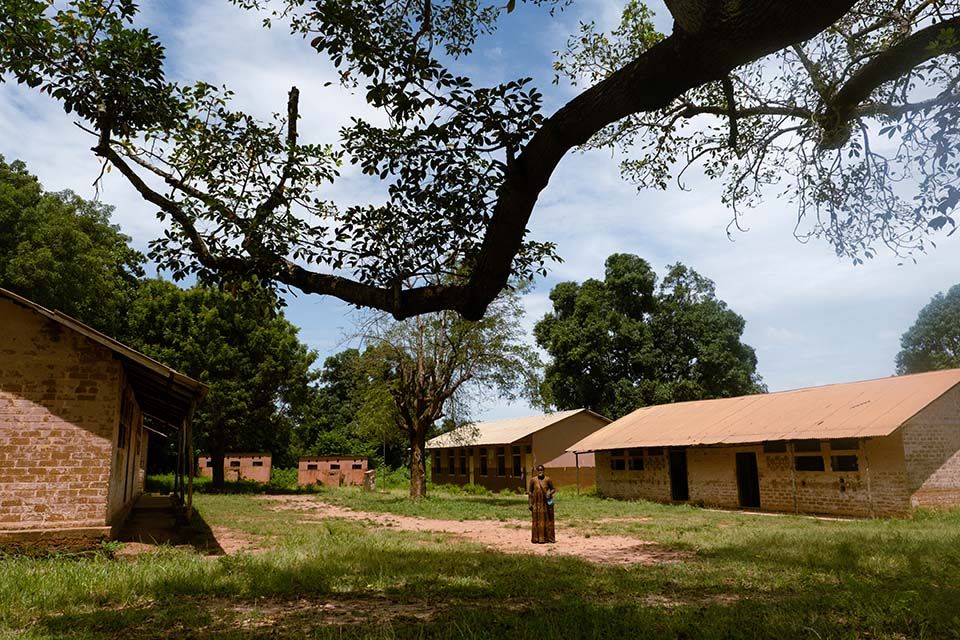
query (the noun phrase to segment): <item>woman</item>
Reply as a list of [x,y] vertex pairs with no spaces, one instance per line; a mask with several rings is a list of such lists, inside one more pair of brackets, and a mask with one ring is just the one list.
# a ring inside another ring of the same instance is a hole
[[536,469],[538,475],[530,481],[528,488],[529,509],[532,513],[532,543],[555,543],[554,515],[553,500],[555,489],[551,479],[545,476],[545,470],[543,465],[538,465]]

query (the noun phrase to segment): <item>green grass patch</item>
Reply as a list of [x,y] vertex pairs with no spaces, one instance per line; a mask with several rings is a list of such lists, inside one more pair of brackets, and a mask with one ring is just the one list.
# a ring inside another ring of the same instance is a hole
[[[207,525],[259,541],[262,553],[206,558],[188,548],[159,547],[155,552],[131,557],[103,552],[87,556],[0,556],[0,638],[218,638],[618,638],[960,638],[960,512],[920,512],[912,520],[826,521],[791,516],[771,517],[638,502],[615,501],[560,492],[557,505],[558,524],[591,535],[623,535],[694,553],[688,561],[654,566],[607,566],[572,558],[495,553],[445,534],[376,528],[359,521],[305,522],[303,511],[277,509],[274,501],[244,494],[196,495],[197,511]],[[373,494],[344,489],[320,491],[316,498],[361,510],[446,519],[506,520],[527,518],[524,496],[475,495],[434,490],[426,499],[412,503],[401,490]]]

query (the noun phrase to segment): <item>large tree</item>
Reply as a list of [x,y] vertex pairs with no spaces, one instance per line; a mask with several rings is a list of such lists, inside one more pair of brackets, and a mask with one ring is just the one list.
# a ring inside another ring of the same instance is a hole
[[588,407],[614,420],[642,406],[690,400],[736,396],[765,390],[756,371],[757,359],[753,349],[740,341],[745,321],[716,297],[713,282],[680,263],[671,266],[658,287],[656,275],[646,261],[632,254],[612,254],[607,260],[604,280],[559,283],[549,294],[554,308],[535,327],[536,342],[552,356],[545,373],[545,399],[561,409]]
[[385,381],[394,405],[395,426],[406,435],[410,450],[411,483],[410,496],[418,499],[426,494],[425,441],[443,417],[460,425],[468,418],[469,404],[494,392],[507,399],[522,395],[535,400],[541,365],[535,350],[523,341],[523,330],[520,323],[523,313],[517,293],[508,290],[494,301],[484,318],[478,321],[467,321],[450,311],[422,315],[403,321],[393,321],[381,316],[369,320],[362,331],[368,347],[363,356]]
[[[701,162],[706,175],[728,177],[727,202],[734,206],[753,204],[767,185],[791,198],[810,225],[804,232],[826,236],[842,256],[871,257],[879,241],[902,253],[922,249],[929,230],[954,227],[953,212],[960,198],[957,146],[960,4],[926,0],[666,0],[674,21],[672,34],[655,34],[643,5],[628,3],[622,28],[605,36],[589,23],[557,63],[561,77],[569,73],[590,85],[549,117],[541,113],[541,96],[528,77],[479,87],[461,73],[478,39],[518,6],[516,0],[467,3],[457,0],[279,0],[265,22],[282,20],[336,66],[346,87],[362,85],[368,102],[389,116],[383,126],[355,118],[336,148],[300,143],[297,129],[298,91],[290,91],[285,112],[268,124],[229,109],[229,92],[204,84],[177,86],[164,77],[162,44],[138,24],[136,4],[127,0],[0,0],[0,73],[52,95],[92,133],[95,153],[121,172],[170,225],[153,252],[177,273],[254,273],[266,280],[390,312],[398,318],[447,308],[477,320],[511,278],[539,271],[553,254],[553,245],[526,240],[528,221],[556,166],[569,151],[583,145],[627,145],[641,154],[624,165],[628,175],[644,186],[664,187],[679,161]],[[390,197],[382,204],[341,208],[317,195],[344,156],[386,183]],[[567,3],[560,0],[527,0],[557,13]],[[261,0],[233,0],[247,8],[259,8]]]
[[899,375],[960,367],[960,284],[952,286],[946,294],[938,293],[931,300],[919,313],[916,322],[901,336],[901,350],[896,357],[896,370]]
[[298,340],[297,329],[275,311],[274,298],[253,284],[237,284],[230,290],[201,287],[184,290],[167,281],[151,280],[145,282],[130,312],[130,331],[133,347],[209,385],[211,390],[196,414],[197,446],[210,451],[215,485],[223,487],[223,458],[227,451],[271,451],[278,466],[286,466],[294,461],[284,458],[288,451],[291,429],[301,421],[310,399],[310,386],[315,376],[311,369],[316,356]]
[[396,428],[395,406],[388,387],[389,365],[374,358],[366,357],[357,349],[350,348],[327,358],[319,375],[319,385],[314,391],[305,416],[293,433],[293,446],[297,455],[359,455],[373,457],[389,467],[399,467],[405,459],[406,440]]
[[144,256],[128,245],[129,238],[110,222],[112,207],[96,202],[87,201],[68,191],[53,193],[44,191],[39,182],[19,160],[7,165],[0,155],[0,286],[16,292],[40,304],[65,313],[113,337],[125,338],[126,312],[137,291],[139,280],[143,275]]

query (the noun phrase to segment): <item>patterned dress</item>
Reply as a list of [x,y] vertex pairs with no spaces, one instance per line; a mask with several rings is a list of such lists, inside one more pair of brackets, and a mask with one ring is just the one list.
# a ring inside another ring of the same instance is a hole
[[548,499],[552,500],[555,490],[552,480],[546,476],[542,478],[535,477],[530,480],[528,488],[529,503],[532,514],[532,528],[531,543],[555,543],[554,509],[552,504],[547,504]]

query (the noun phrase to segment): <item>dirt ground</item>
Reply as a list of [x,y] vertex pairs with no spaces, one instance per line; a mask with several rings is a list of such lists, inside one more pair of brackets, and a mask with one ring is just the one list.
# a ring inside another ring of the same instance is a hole
[[[621,536],[606,536],[583,534],[563,525],[562,521],[556,524],[556,544],[531,544],[530,539],[530,522],[518,520],[504,521],[482,520],[450,521],[357,511],[323,502],[314,497],[298,495],[264,496],[260,498],[276,504],[270,508],[278,510],[294,510],[303,513],[302,525],[320,524],[329,519],[342,519],[364,521],[376,526],[401,530],[445,533],[478,543],[498,552],[560,556],[575,556],[594,563],[626,565],[639,564],[647,565],[678,562],[688,557],[688,553],[663,549],[654,543]],[[218,534],[218,540],[226,553],[251,550],[249,541],[238,540],[240,547],[235,549],[229,539],[221,539]]]

